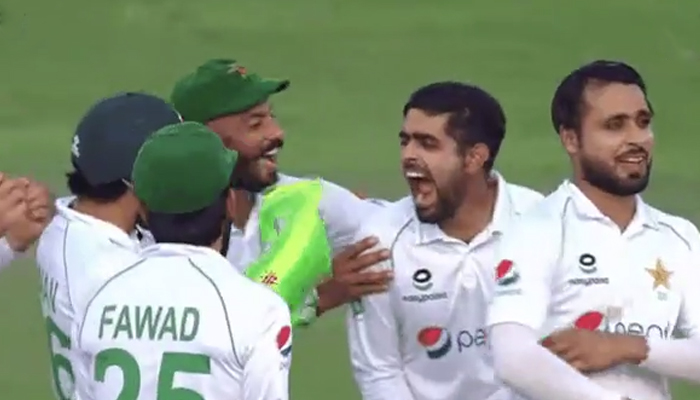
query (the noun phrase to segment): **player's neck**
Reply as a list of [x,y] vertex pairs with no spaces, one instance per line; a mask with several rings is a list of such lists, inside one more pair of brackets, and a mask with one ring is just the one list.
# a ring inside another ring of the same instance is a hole
[[467,188],[467,194],[456,211],[453,217],[440,223],[439,225],[442,231],[449,236],[463,241],[469,243],[491,223],[495,206],[498,190],[498,181],[495,179],[480,179],[469,184]]
[[613,221],[619,227],[621,231],[624,231],[633,219],[636,211],[636,199],[634,195],[630,196],[617,196],[604,191],[594,186],[582,179],[575,179],[574,183],[579,189],[596,207],[601,213]]
[[220,236],[220,237],[216,239],[216,241],[209,246],[212,249],[220,253],[223,247],[223,237]]
[[255,196],[249,192],[244,190],[234,190],[234,195],[235,199],[234,204],[234,208],[229,210],[229,216],[234,226],[240,230],[244,229],[249,219],[255,204]]
[[106,222],[116,226],[129,235],[134,231],[136,223],[137,210],[128,210],[119,200],[115,202],[106,204],[93,201],[88,199],[80,198],[75,200],[72,206],[74,210],[92,217]]

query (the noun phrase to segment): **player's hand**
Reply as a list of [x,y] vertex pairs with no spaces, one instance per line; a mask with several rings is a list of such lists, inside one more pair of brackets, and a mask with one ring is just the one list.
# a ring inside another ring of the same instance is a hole
[[556,332],[544,339],[541,344],[575,368],[579,371],[585,373],[599,372],[620,364],[627,363],[637,364],[644,360],[648,351],[645,338],[637,336],[613,334],[604,332],[572,328]]
[[6,238],[8,243],[13,250],[20,252],[24,251],[35,242],[51,219],[54,211],[53,204],[53,199],[48,190],[45,186],[37,182],[31,181],[25,178],[20,178],[24,194],[21,216],[9,227],[6,234]]
[[25,209],[23,204],[25,195],[25,187],[22,181],[17,179],[11,179],[6,175],[0,172],[0,237],[4,237],[7,231],[16,221],[20,219]]
[[317,312],[319,316],[325,312],[360,298],[366,295],[387,291],[389,282],[393,277],[393,271],[366,271],[367,268],[389,258],[390,253],[386,248],[364,253],[378,243],[377,238],[369,237],[352,245],[333,258],[332,277],[321,283],[317,289],[319,298]]

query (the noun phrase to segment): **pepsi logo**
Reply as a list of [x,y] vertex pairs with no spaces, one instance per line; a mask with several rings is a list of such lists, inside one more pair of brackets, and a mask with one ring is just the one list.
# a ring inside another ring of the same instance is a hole
[[495,273],[497,285],[506,286],[515,283],[519,279],[519,275],[515,269],[512,261],[504,259],[497,265]]
[[578,317],[574,323],[574,327],[578,329],[589,330],[598,330],[602,325],[604,321],[605,317],[602,313],[595,311],[591,311],[585,313]]
[[276,338],[277,346],[280,352],[284,357],[288,357],[291,353],[292,349],[292,331],[290,326],[284,326],[279,331]]
[[434,326],[426,327],[420,330],[418,334],[417,339],[420,345],[425,348],[427,354],[430,359],[437,359],[446,355],[450,350],[452,346],[452,342],[450,334],[445,328]]

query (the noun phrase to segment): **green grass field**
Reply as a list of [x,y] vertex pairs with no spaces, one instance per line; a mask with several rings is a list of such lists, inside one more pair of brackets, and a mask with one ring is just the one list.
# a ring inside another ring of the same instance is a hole
[[[293,173],[315,173],[376,196],[397,197],[406,190],[399,173],[397,135],[402,104],[415,87],[435,80],[458,79],[478,83],[501,99],[509,118],[508,137],[496,166],[511,180],[548,191],[568,173],[567,162],[549,123],[549,101],[559,79],[579,63],[597,58],[621,58],[635,64],[647,78],[658,114],[656,164],[648,200],[700,222],[698,161],[693,159],[700,145],[700,46],[700,2],[643,0],[584,1],[524,0],[303,0],[289,1],[257,0],[0,0],[0,170],[30,175],[48,182],[57,193],[65,193],[63,175],[68,165],[71,132],[84,109],[97,98],[116,91],[144,89],[165,95],[178,77],[210,57],[235,57],[251,70],[292,80],[291,89],[274,100],[288,140],[281,160],[285,171]],[[39,315],[38,282],[32,261],[21,261],[0,277],[0,317],[4,321],[0,336],[0,391],[5,399],[39,400],[50,399],[48,356]],[[292,389],[294,399],[359,399],[351,378],[342,320],[338,312],[296,336]],[[676,386],[676,400],[696,400],[700,391],[686,386]]]

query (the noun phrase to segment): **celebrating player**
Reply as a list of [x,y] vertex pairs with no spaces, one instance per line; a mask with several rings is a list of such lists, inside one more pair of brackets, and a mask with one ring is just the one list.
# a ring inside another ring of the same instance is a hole
[[291,331],[288,307],[275,293],[245,277],[222,256],[224,224],[227,206],[232,206],[233,196],[229,196],[236,153],[225,148],[217,135],[198,123],[188,122],[166,127],[154,134],[142,147],[133,168],[134,192],[147,209],[147,220],[156,243],[144,249],[137,260],[103,285],[89,302],[82,319],[75,326],[73,338],[78,348],[77,367],[77,391],[81,400],[119,399],[123,400],[190,399],[225,400],[283,400],[288,398],[288,370],[291,354]]
[[[257,215],[261,197],[259,193],[267,187],[296,182],[300,179],[277,173],[277,154],[284,144],[284,134],[277,122],[268,101],[271,96],[285,90],[289,85],[289,81],[266,79],[247,70],[235,61],[228,59],[218,59],[206,62],[176,84],[171,96],[172,103],[185,120],[203,123],[218,134],[227,147],[239,153],[241,167],[246,173],[242,174],[237,186],[246,190],[236,192],[238,208],[232,216],[233,226],[230,243],[229,259],[234,266],[244,269],[262,252]],[[359,253],[373,245],[370,239],[356,244],[360,251],[353,251],[334,258],[333,277],[318,287],[317,299],[311,301],[305,317],[308,323],[315,316],[368,293],[385,290],[385,285],[390,276],[389,272],[361,273],[362,268],[382,260],[381,252],[375,252],[359,257]],[[321,216],[325,222],[328,240],[336,254],[349,245],[362,218],[381,208],[376,201],[364,201],[347,190],[327,181],[323,181],[323,196],[319,206]]]
[[0,271],[12,262],[18,254],[24,252],[34,243],[50,220],[53,210],[51,197],[45,186],[26,178],[17,178],[13,179],[0,172]]
[[508,183],[492,169],[506,130],[506,120],[499,102],[479,87],[453,82],[441,82],[422,87],[413,93],[403,109],[404,119],[400,135],[402,167],[412,195],[384,209],[364,224],[360,233],[378,235],[380,247],[391,248],[391,259],[379,265],[380,269],[394,271],[395,278],[388,292],[365,297],[353,307],[348,319],[350,348],[355,377],[365,400],[413,399],[418,400],[483,400],[510,399],[510,392],[495,380],[486,345],[485,317],[486,297],[483,287],[490,278],[494,261],[494,248],[514,217],[541,200],[542,196],[533,190]]
[[645,203],[639,195],[647,186],[650,177],[654,140],[651,126],[653,114],[644,81],[635,69],[621,62],[596,61],[571,72],[557,88],[552,104],[552,122],[572,163],[573,177],[520,219],[504,237],[495,274],[495,296],[489,312],[490,335],[496,373],[507,383],[530,398],[540,400],[666,400],[671,398],[667,378],[677,378],[700,382],[700,339],[697,332],[700,319],[700,293],[696,287],[700,279],[700,236],[695,226],[685,219],[665,213]]
[[[140,207],[139,201],[129,188],[133,163],[140,147],[149,135],[164,126],[181,121],[178,115],[165,101],[147,94],[127,93],[104,99],[94,105],[81,120],[72,139],[71,160],[74,170],[68,174],[67,184],[73,196],[56,200],[57,213],[40,238],[37,250],[37,259],[42,281],[42,310],[48,332],[51,349],[51,365],[56,395],[59,400],[70,400],[73,390],[73,372],[70,360],[71,354],[70,328],[77,311],[77,304],[94,285],[107,279],[119,271],[119,259],[131,257],[140,248],[139,235],[136,228]],[[93,268],[97,257],[107,257],[114,262],[100,268]]]

